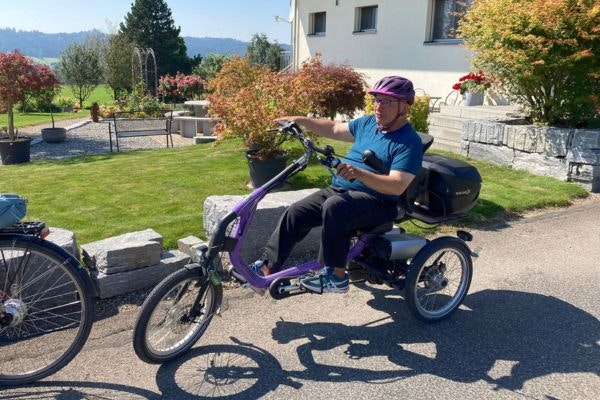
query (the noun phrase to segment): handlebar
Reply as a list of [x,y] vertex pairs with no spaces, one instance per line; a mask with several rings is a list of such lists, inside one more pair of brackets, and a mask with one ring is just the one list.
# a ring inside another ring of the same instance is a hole
[[277,121],[279,128],[277,129],[280,133],[289,135],[302,143],[308,158],[310,158],[314,152],[324,156],[324,158],[317,156],[317,158],[323,166],[329,169],[332,174],[334,174],[332,170],[336,168],[341,162],[335,155],[335,151],[331,145],[325,145],[322,149],[314,144],[311,138],[305,135],[299,125],[292,121]]

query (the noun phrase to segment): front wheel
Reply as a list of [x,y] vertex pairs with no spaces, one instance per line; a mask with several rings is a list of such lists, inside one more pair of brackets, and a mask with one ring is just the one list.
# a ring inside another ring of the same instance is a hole
[[140,359],[148,363],[163,363],[175,359],[192,347],[205,331],[222,300],[222,285],[214,286],[203,272],[200,266],[181,269],[165,278],[149,295],[143,304],[134,328],[133,346],[136,353]]
[[445,319],[461,305],[469,289],[472,276],[472,263],[470,252],[467,247],[461,240],[451,237],[441,237],[430,242],[415,256],[406,273],[406,300],[410,311],[415,317],[424,322],[435,322]]

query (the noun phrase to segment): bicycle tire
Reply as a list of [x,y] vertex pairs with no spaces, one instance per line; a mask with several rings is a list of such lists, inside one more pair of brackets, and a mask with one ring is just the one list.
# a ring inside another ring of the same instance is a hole
[[[406,274],[406,287],[405,298],[410,311],[416,318],[426,323],[437,322],[449,317],[462,303],[469,290],[472,276],[472,263],[470,252],[465,244],[459,239],[452,237],[440,237],[430,242],[418,253],[410,264]],[[459,274],[457,284],[452,278]],[[435,307],[438,303],[440,307]]]
[[[7,386],[27,384],[39,380],[56,372],[68,364],[80,352],[88,337],[93,323],[94,309],[89,280],[78,261],[57,245],[35,237],[23,235],[3,235],[0,239],[0,301],[3,309],[16,307],[19,311],[11,315],[12,324],[0,326],[0,385]],[[13,318],[14,315],[23,317],[20,322]]]
[[[221,303],[222,297],[222,286],[212,284],[199,266],[183,268],[171,274],[155,287],[144,302],[134,327],[133,345],[135,352],[140,359],[148,363],[157,364],[168,362],[180,356],[193,346],[204,333]],[[190,320],[189,313],[196,299],[201,294],[201,312],[197,320]]]

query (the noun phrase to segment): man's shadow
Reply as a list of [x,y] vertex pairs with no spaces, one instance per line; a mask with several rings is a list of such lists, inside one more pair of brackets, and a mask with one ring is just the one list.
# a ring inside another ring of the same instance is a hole
[[[278,322],[272,333],[274,339],[283,344],[300,339],[309,339],[308,343],[301,344],[297,349],[299,359],[306,369],[293,375],[298,378],[320,381],[379,381],[421,374],[431,374],[458,382],[487,381],[498,388],[519,389],[530,379],[554,373],[593,373],[600,376],[600,321],[588,313],[554,297],[516,291],[500,290],[486,290],[469,295],[461,308],[446,321],[430,325],[419,324],[409,313],[404,301],[393,291],[370,288],[374,296],[369,305],[390,315],[391,322],[383,324],[379,321],[364,326],[349,326],[337,323],[316,323]],[[331,350],[345,345],[344,354],[351,359],[383,356],[399,367],[386,370],[373,370],[316,363],[314,352]],[[431,343],[435,345],[435,357],[426,356],[406,349],[407,344]],[[501,376],[494,378],[490,372],[498,361],[509,363],[512,367]]]

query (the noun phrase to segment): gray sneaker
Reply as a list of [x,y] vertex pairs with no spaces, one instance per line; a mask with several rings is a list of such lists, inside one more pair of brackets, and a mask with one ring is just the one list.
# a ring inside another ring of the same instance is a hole
[[349,280],[348,273],[345,273],[344,278],[340,278],[333,273],[333,268],[327,267],[322,269],[320,274],[315,276],[304,279],[301,283],[301,286],[310,291],[317,293],[346,293],[349,289]]

